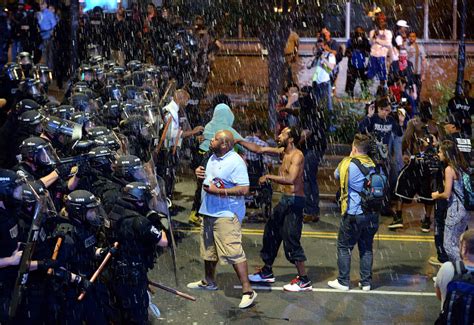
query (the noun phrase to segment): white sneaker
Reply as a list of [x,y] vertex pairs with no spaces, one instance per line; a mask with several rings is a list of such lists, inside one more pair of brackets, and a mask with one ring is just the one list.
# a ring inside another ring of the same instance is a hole
[[248,277],[249,281],[257,283],[274,283],[275,281],[275,277],[271,274],[267,275],[265,274],[261,271],[259,271],[259,272],[248,275]]
[[338,290],[347,291],[349,290],[349,286],[345,286],[340,284],[337,279],[336,279],[332,281],[328,281],[328,286],[330,286],[330,287]]
[[358,286],[362,291],[370,291],[371,289],[371,285],[367,285],[363,286],[359,281]]
[[252,294],[243,294],[242,297],[241,301],[239,305],[239,308],[243,309],[248,307],[252,305],[257,296],[257,293],[254,291],[252,291]]
[[207,283],[203,280],[198,280],[200,281],[192,282],[187,284],[187,288],[192,289],[196,289],[213,291],[218,290],[218,288],[216,284],[211,284]]

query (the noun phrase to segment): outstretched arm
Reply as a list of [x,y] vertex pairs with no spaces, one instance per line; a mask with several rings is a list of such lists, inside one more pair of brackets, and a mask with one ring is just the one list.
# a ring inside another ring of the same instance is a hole
[[283,152],[283,148],[265,147],[256,144],[251,142],[249,142],[242,140],[236,140],[236,143],[240,144],[242,146],[246,149],[256,153],[263,154],[273,154],[278,155],[282,153]]

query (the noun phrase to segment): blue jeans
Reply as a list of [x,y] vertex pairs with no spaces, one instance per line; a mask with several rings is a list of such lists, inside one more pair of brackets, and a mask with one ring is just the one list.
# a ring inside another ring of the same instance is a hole
[[338,267],[339,271],[338,280],[341,285],[349,286],[350,282],[350,276],[351,254],[356,243],[358,245],[360,260],[360,283],[364,286],[371,284],[372,276],[373,254],[373,240],[378,228],[378,214],[367,214],[353,215],[345,214],[341,219],[337,242],[337,247]]
[[333,110],[332,99],[332,88],[331,81],[320,83],[313,81],[312,85],[313,89],[313,94],[317,105],[321,108],[327,107],[328,111],[332,111]]
[[305,152],[304,157],[304,182],[305,202],[304,213],[310,215],[319,215],[320,211],[319,204],[319,188],[317,180],[318,167],[322,156],[322,154],[316,150],[312,149]]

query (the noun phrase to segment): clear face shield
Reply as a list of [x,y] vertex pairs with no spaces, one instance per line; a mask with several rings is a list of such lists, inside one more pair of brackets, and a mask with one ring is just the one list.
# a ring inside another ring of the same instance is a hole
[[93,227],[97,228],[103,225],[104,217],[105,219],[106,214],[101,204],[98,204],[98,205],[90,207],[90,209],[88,206],[86,213],[85,218],[88,223]]
[[24,74],[22,69],[19,65],[14,63],[10,63],[5,66],[5,73],[8,77],[9,80],[14,81],[19,81],[23,79],[24,78]]
[[53,78],[52,75],[52,71],[49,69],[41,67],[42,68],[36,69],[34,76],[42,85],[49,85],[51,82]]
[[38,149],[35,153],[34,160],[37,165],[44,166],[52,166],[58,163],[59,163],[60,160],[55,151],[49,143],[48,144]]
[[135,166],[137,167],[133,168],[131,172],[132,176],[135,180],[135,181],[140,182],[148,183],[148,180],[147,173],[145,170],[144,166],[140,165],[141,166]]

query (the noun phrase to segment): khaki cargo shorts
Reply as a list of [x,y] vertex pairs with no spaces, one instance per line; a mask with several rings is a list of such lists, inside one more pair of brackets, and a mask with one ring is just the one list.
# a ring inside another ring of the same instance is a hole
[[236,216],[232,218],[223,217],[219,218],[206,216],[203,216],[203,221],[201,227],[200,252],[203,259],[209,261],[218,261],[222,264],[229,264],[233,265],[247,261],[242,245],[241,225]]

